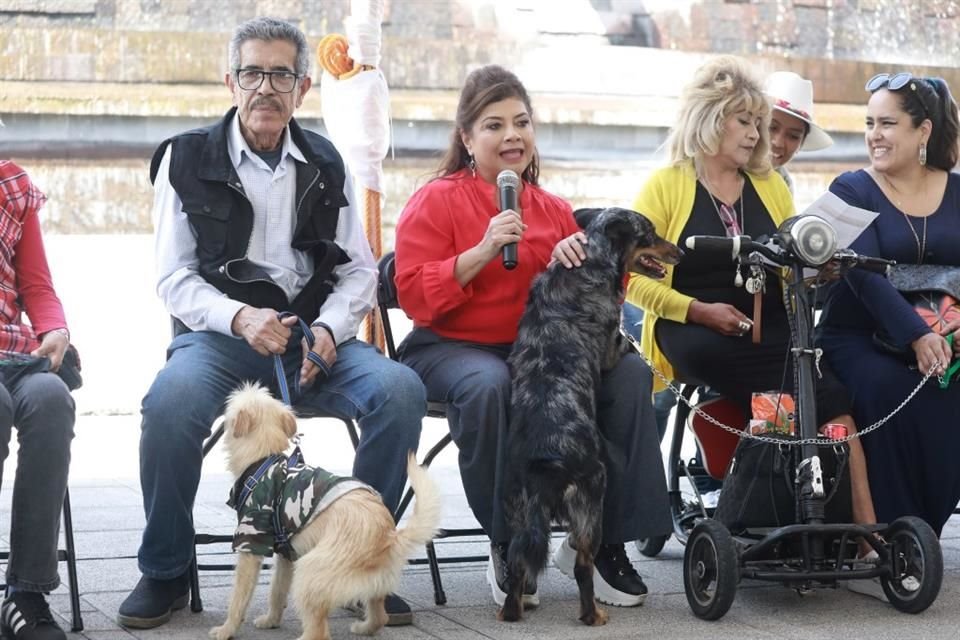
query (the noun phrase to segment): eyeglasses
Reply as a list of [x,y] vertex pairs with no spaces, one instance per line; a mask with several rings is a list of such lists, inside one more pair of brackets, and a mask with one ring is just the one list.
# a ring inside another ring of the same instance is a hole
[[724,203],[720,203],[718,209],[718,214],[725,228],[727,237],[738,237],[742,232],[739,220],[738,222],[736,211],[731,207]]
[[918,83],[922,80],[914,76],[909,72],[902,72],[892,75],[888,73],[880,73],[871,78],[865,85],[865,90],[873,93],[883,88],[887,88],[891,91],[899,91],[907,87],[916,95],[925,114],[929,116],[930,112],[923,94],[918,87]]
[[279,93],[290,93],[295,87],[297,82],[302,76],[290,71],[267,71],[259,69],[247,68],[235,69],[236,80],[241,89],[250,91],[258,89],[262,85],[265,76],[269,76],[270,80],[270,84],[275,91]]

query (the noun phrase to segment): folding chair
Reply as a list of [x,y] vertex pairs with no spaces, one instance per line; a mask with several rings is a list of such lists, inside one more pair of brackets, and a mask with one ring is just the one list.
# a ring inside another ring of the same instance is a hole
[[[399,308],[395,283],[395,264],[394,253],[390,252],[379,260],[378,307],[388,355],[393,360],[398,361],[397,353],[389,316],[389,310]],[[426,562],[429,566],[434,589],[435,603],[442,606],[447,600],[443,587],[438,563],[458,563],[487,561],[487,555],[453,556],[438,558],[433,540],[426,544],[426,559],[412,559],[410,564],[422,564]],[[486,536],[485,532],[478,528],[439,528],[436,539],[459,537]],[[439,453],[452,442],[452,436],[448,433],[430,448],[421,465],[428,467]],[[441,402],[428,401],[427,417],[446,419],[446,404]],[[397,510],[396,519],[399,520],[413,497],[412,488],[408,488]]]
[[[80,609],[80,604],[77,575],[76,559],[69,494],[69,490],[66,490],[63,503],[62,529],[65,541],[65,549],[57,549],[57,561],[67,562],[68,580],[72,619],[71,624],[71,631],[78,632],[84,630]],[[9,551],[0,551],[0,561],[9,561]],[[5,588],[6,584],[0,584],[0,587]]]

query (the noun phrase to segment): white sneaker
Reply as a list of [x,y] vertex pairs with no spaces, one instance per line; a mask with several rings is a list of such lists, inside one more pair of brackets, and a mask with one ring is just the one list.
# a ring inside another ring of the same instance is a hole
[[[629,567],[631,582],[636,581],[642,593],[631,593],[617,589],[606,581],[595,564],[593,576],[594,582],[595,600],[608,605],[620,607],[635,607],[643,604],[647,594],[647,590],[641,579],[632,566]],[[554,566],[566,576],[575,579],[574,569],[576,560],[576,552],[570,544],[568,538],[564,537],[553,558]],[[622,556],[625,563],[626,557]]]
[[[494,553],[498,553],[495,545],[491,545],[491,553],[488,559],[488,564],[486,574],[487,581],[491,588],[492,595],[496,604],[502,607],[506,599],[506,594],[498,582],[497,577],[497,570],[494,564],[495,562],[502,563],[502,559],[494,560]],[[539,606],[540,602],[537,590],[537,585],[536,581],[531,581],[526,584],[522,596],[522,602],[525,609],[529,609]]]

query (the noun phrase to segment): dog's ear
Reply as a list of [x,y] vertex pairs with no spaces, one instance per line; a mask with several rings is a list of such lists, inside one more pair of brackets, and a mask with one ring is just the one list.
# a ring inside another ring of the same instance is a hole
[[604,209],[599,208],[581,208],[574,211],[573,215],[578,225],[582,230],[586,230],[589,225]]
[[232,416],[231,426],[234,437],[240,438],[246,436],[251,433],[256,423],[256,419],[248,409],[242,408]]
[[282,419],[282,426],[284,431],[288,438],[291,438],[296,435],[297,429],[297,424],[296,417],[292,411],[284,411]]
[[609,217],[604,227],[604,234],[618,253],[623,254],[637,242],[637,230],[635,221],[624,215],[617,215]]

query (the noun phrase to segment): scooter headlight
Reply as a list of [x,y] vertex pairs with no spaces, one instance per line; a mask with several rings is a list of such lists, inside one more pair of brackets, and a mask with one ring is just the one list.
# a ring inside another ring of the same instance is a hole
[[838,239],[835,229],[824,219],[814,215],[805,215],[791,218],[785,221],[780,227],[779,231],[788,248],[807,264],[811,266],[821,266],[832,258],[837,248]]

